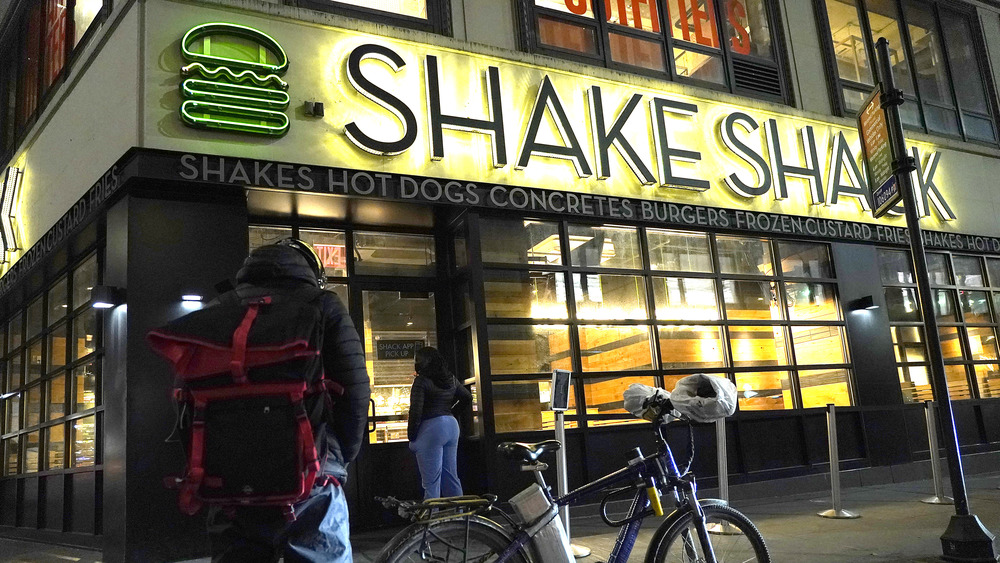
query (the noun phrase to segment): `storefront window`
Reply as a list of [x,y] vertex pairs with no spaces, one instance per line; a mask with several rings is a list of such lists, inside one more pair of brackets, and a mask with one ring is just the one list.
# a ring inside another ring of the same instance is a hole
[[584,372],[624,371],[653,369],[653,360],[648,326],[636,326],[582,325],[579,330],[581,361]]
[[[530,220],[508,220],[482,219],[480,223],[482,259],[483,263],[494,263],[528,265],[562,265],[562,248],[557,224]],[[584,241],[570,237],[571,247],[579,246]]]
[[92,256],[75,269],[72,278],[73,293],[72,300],[72,307],[74,311],[86,304],[90,301],[91,293],[92,288],[97,285],[98,279],[97,275],[98,271],[97,260],[96,255]]
[[[497,381],[492,383],[494,419],[497,433],[543,430],[550,430],[554,428],[554,412],[548,409],[551,396],[551,379],[527,381]],[[575,390],[571,388],[569,399],[569,409],[564,413],[568,418],[565,427],[572,428],[578,427],[578,422],[573,419],[577,413]]]
[[776,372],[759,372],[737,373],[735,377],[738,396],[738,405],[740,410],[778,410],[794,408],[789,373],[778,371]]
[[299,235],[300,239],[311,244],[324,265],[325,273],[328,277],[347,277],[346,239],[343,231],[319,231],[301,229]]
[[785,284],[785,297],[790,320],[816,321],[821,320],[835,321],[841,319],[840,308],[837,302],[835,285],[822,283],[794,283],[790,282]]
[[66,405],[66,376],[62,375],[52,379],[47,383],[46,396],[47,410],[47,420],[51,421],[62,417],[67,414]]
[[657,270],[710,273],[714,270],[708,235],[688,232],[647,229],[646,234],[650,257],[650,265],[652,269]]
[[564,273],[557,272],[518,271],[492,271],[487,274],[484,289],[486,300],[487,317],[494,318],[567,319],[568,314]]
[[73,408],[74,412],[80,412],[94,408],[97,404],[97,380],[93,363],[88,363],[75,368],[73,372]]
[[641,257],[636,229],[628,227],[571,225],[568,228],[570,247],[571,265],[586,268],[613,268],[636,269],[643,267]]
[[786,345],[786,339],[784,328],[779,326],[730,326],[729,331],[730,344],[732,348],[733,362],[734,367],[753,367],[786,365],[790,363]]
[[591,320],[647,319],[649,315],[647,311],[644,277],[636,276],[600,274],[584,274],[574,273],[572,276],[577,313],[577,318]]
[[971,256],[963,256],[955,255],[953,258],[953,264],[955,272],[956,284],[968,287],[983,287],[985,283],[982,261],[979,257]]
[[778,320],[782,318],[781,310],[777,300],[776,286],[775,282],[758,281],[723,280],[723,292],[726,314],[726,318],[732,320]]
[[4,458],[3,465],[3,475],[8,476],[12,476],[17,474],[19,469],[20,449],[20,439],[17,435],[2,441]]
[[97,449],[97,433],[96,416],[93,415],[77,419],[71,423],[72,431],[71,436],[72,458],[72,467],[83,467],[95,465],[97,461],[96,457]]
[[291,228],[263,226],[249,226],[249,250],[251,251],[259,247],[268,245],[293,236]]
[[658,320],[689,320],[712,321],[721,319],[717,299],[715,279],[691,278],[667,278],[653,277],[652,281],[655,304],[655,315]]
[[720,269],[723,274],[768,275],[773,275],[771,248],[767,240],[763,239],[740,237],[718,236],[716,240],[719,255]]
[[798,376],[801,389],[802,407],[809,408],[824,407],[828,404],[835,404],[839,406],[850,406],[849,378],[847,371],[842,369],[825,370],[799,371]]
[[6,434],[17,431],[21,429],[20,407],[21,403],[21,393],[11,393],[2,402],[5,418],[3,428],[3,433]]
[[[655,378],[651,377],[602,377],[582,380],[587,404],[587,411],[588,417],[592,415],[629,415],[624,406],[623,393],[630,385],[636,383],[651,386],[656,386]],[[602,421],[598,418],[589,422],[591,426],[599,426],[608,422],[620,423],[620,421]],[[640,419],[633,418],[632,421],[638,423],[645,422]]]
[[22,473],[34,473],[40,470],[39,464],[40,444],[40,432],[36,431],[23,435],[23,445],[22,468]]
[[555,369],[572,369],[571,356],[568,325],[492,325],[488,328],[490,352],[490,366],[492,375],[550,373]]
[[51,330],[47,338],[48,361],[46,365],[46,372],[50,372],[54,370],[65,366],[67,359],[67,326],[64,324]]
[[365,275],[435,276],[436,262],[434,240],[433,236],[367,232],[356,232],[354,236],[355,273]]
[[66,317],[68,311],[67,294],[67,282],[66,278],[62,278],[59,282],[49,290],[47,302],[48,311],[47,316],[47,324],[51,325]]
[[777,245],[781,263],[782,274],[787,277],[826,278],[833,278],[832,263],[829,253],[829,246],[825,244],[817,244],[779,241]]
[[1000,397],[1000,367],[996,364],[977,364],[974,366],[977,384],[981,398],[995,398]]
[[46,470],[63,469],[65,460],[65,426],[61,423],[45,429],[46,457]]
[[722,327],[689,325],[673,326],[658,326],[661,361],[663,369],[682,368],[712,369],[725,367],[725,343]]

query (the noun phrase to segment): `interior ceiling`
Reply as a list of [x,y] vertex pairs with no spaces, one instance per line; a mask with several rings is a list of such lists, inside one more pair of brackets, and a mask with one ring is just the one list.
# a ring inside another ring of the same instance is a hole
[[434,221],[433,206],[427,204],[409,203],[375,199],[355,198],[326,194],[315,194],[254,188],[247,191],[248,203],[248,211],[251,216],[285,219],[310,219],[323,221],[344,222],[358,225],[432,228]]

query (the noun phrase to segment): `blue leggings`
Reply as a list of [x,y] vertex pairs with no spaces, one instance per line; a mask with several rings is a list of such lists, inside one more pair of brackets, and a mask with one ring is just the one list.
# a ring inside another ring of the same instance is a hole
[[457,473],[457,450],[459,434],[459,424],[453,416],[445,415],[422,421],[416,435],[415,439],[411,438],[409,449],[415,453],[421,478],[425,499],[442,497],[459,496],[463,495],[462,486]]

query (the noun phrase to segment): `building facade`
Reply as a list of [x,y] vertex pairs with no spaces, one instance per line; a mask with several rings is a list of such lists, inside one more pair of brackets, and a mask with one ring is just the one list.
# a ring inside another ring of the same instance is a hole
[[[623,411],[621,393],[632,382],[668,387],[692,372],[730,378],[739,390],[739,411],[727,422],[730,482],[737,486],[808,485],[828,470],[824,406],[838,404],[841,458],[869,480],[900,480],[924,475],[928,450],[922,402],[933,398],[902,210],[875,220],[854,117],[874,87],[874,39],[887,37],[907,131],[946,367],[962,450],[970,470],[995,462],[1000,448],[1000,216],[998,105],[1000,2],[938,0],[197,0],[10,1],[0,31],[0,240],[3,250],[0,284],[0,535],[101,547],[107,561],[162,561],[205,553],[202,522],[180,515],[162,478],[184,468],[180,446],[165,441],[174,423],[169,369],[145,346],[145,332],[201,305],[183,296],[212,297],[235,273],[249,249],[291,235],[312,242],[324,261],[332,290],[347,304],[364,343],[373,390],[370,433],[347,486],[356,528],[389,523],[374,495],[417,496],[420,482],[405,436],[413,353],[420,345],[438,346],[475,393],[460,453],[467,490],[511,495],[524,486],[523,474],[494,458],[498,441],[549,438],[555,419],[547,408],[551,370],[569,369],[574,374],[567,443],[571,486],[618,468],[630,448],[653,443],[649,428]],[[710,487],[716,476],[713,427],[697,427],[697,472]],[[111,309],[94,309],[93,287],[116,288]]]

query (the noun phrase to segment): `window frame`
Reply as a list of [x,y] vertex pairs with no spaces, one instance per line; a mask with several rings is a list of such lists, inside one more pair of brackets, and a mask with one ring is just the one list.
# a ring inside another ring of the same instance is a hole
[[[66,13],[65,34],[63,38],[64,54],[61,68],[48,87],[44,85],[46,46],[44,26],[48,2],[43,2],[39,9],[43,28],[39,34],[39,61],[35,79],[37,91],[35,106],[22,124],[17,124],[21,101],[17,91],[21,84],[20,78],[23,74],[23,38],[22,31],[32,5],[39,0],[15,0],[8,10],[7,15],[0,30],[0,56],[12,52],[15,63],[4,69],[0,68],[0,160],[8,159],[22,142],[55,96],[82,52],[112,10],[112,0],[102,0],[102,5],[78,42],[74,42],[76,0],[66,0]],[[13,108],[8,112],[5,104],[10,103],[11,89],[13,87]]]
[[447,36],[453,36],[453,29],[451,15],[451,0],[426,0],[427,12],[427,20],[416,18],[339,2],[335,0],[299,0],[295,2],[285,2],[302,7],[323,12],[346,15],[352,17],[384,24],[388,21],[391,24]]
[[[1000,129],[998,125],[999,110],[996,86],[990,74],[989,62],[981,56],[977,56],[975,61],[981,78],[989,116],[976,112],[968,112],[974,117],[990,119],[996,140],[992,141],[969,137],[963,117],[965,111],[960,103],[955,86],[951,61],[942,26],[942,9],[951,15],[965,19],[972,31],[971,42],[978,53],[987,53],[985,39],[975,6],[953,1],[933,0],[913,0],[929,9],[934,18],[935,32],[940,42],[944,60],[942,64],[948,80],[948,89],[953,106],[947,109],[953,110],[958,121],[958,135],[930,130],[927,125],[926,107],[943,108],[940,104],[924,101],[920,91],[914,64],[913,47],[902,0],[890,0],[898,17],[897,23],[906,56],[906,61],[913,83],[913,92],[904,94],[905,101],[915,103],[921,126],[903,124],[906,130],[934,135],[992,147],[1000,145]],[[814,9],[828,83],[831,104],[835,114],[844,117],[856,117],[848,111],[843,90],[848,89],[867,94],[873,90],[875,86],[843,79],[839,76],[831,28],[825,0],[813,0]],[[865,52],[873,72],[877,73],[877,66],[871,25],[868,19],[868,0],[851,0],[855,5],[865,45]]]
[[[617,25],[613,27],[607,21],[604,3],[599,0],[590,0],[594,19],[534,5],[536,0],[518,0],[519,24],[519,47],[523,51],[597,65],[615,70],[665,79],[675,82],[790,105],[794,104],[791,79],[786,61],[787,51],[781,12],[774,0],[763,0],[770,27],[771,48],[774,55],[773,60],[733,52],[729,41],[723,9],[724,0],[714,0],[714,18],[720,45],[717,49],[694,43],[675,40],[667,30],[664,0],[655,0],[662,31],[658,33]],[[593,30],[595,34],[597,53],[593,56],[567,49],[541,44],[538,22],[541,16],[577,24]],[[613,28],[614,34],[648,40],[655,36],[660,43],[666,70],[660,71],[613,61],[611,57],[610,39]],[[677,75],[675,60],[671,53],[677,49],[718,57],[724,68],[725,85]],[[738,87],[736,83],[734,61],[773,67],[777,77],[777,88],[781,94],[775,94]]]

